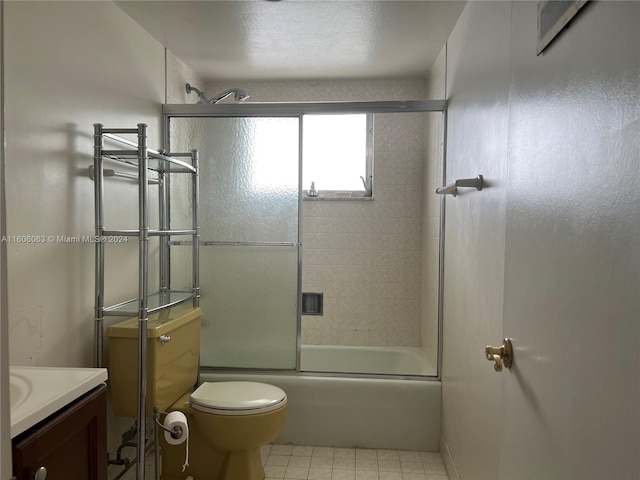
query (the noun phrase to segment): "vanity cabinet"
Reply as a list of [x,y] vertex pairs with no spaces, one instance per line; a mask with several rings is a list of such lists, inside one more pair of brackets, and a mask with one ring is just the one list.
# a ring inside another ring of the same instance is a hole
[[[102,384],[40,423],[17,437],[13,441],[13,467],[15,479],[20,480],[44,479],[49,480],[107,480],[106,397],[106,385]],[[43,466],[46,470],[46,477],[43,470],[39,471]]]

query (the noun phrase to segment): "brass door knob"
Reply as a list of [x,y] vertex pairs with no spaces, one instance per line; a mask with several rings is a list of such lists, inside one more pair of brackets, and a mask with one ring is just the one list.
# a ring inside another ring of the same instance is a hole
[[511,339],[505,338],[502,345],[498,347],[490,346],[485,346],[485,355],[488,361],[494,361],[494,370],[498,372],[502,371],[503,364],[506,368],[510,368],[513,364],[513,351]]

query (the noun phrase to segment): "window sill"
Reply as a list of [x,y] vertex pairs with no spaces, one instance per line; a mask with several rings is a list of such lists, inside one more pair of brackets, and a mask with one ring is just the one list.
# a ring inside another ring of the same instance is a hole
[[344,197],[322,196],[310,197],[305,195],[303,197],[303,201],[373,201],[375,197],[366,197],[360,196]]

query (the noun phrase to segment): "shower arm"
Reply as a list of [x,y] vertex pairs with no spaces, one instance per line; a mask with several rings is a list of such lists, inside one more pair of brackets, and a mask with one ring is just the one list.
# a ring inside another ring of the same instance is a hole
[[201,104],[206,104],[211,103],[211,101],[207,99],[204,93],[195,87],[191,86],[188,82],[185,87],[187,95],[193,92],[196,92],[199,98],[200,99],[198,103]]

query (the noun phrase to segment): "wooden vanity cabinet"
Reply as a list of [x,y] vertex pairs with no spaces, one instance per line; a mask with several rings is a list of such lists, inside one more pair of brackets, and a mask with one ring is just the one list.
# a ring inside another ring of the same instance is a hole
[[[16,480],[29,480],[40,478],[48,480],[107,480],[106,397],[106,385],[102,384],[26,432],[13,439],[13,469]],[[42,467],[46,468],[46,477],[42,477],[43,471],[36,477],[36,472]]]

